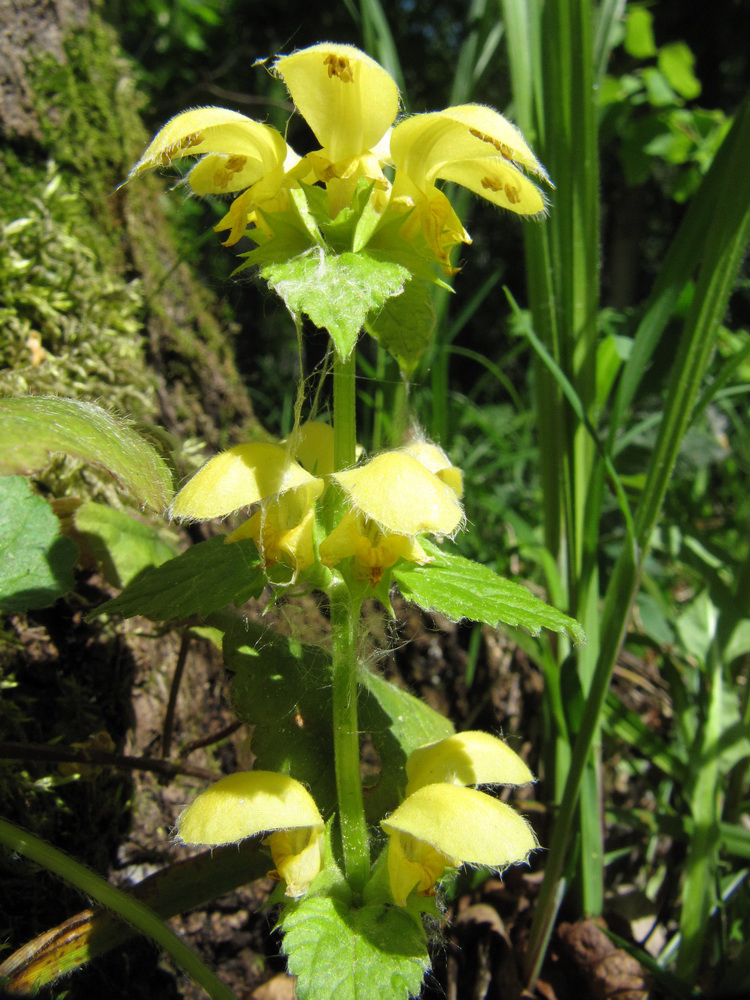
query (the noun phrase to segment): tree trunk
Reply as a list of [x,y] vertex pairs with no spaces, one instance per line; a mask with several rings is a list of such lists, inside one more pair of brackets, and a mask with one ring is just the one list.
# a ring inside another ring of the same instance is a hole
[[138,113],[142,101],[114,33],[83,0],[0,0],[0,131],[5,143],[0,155],[0,212],[5,238],[0,244],[0,298],[8,308],[3,318],[7,333],[0,340],[0,394],[49,393],[98,400],[138,419],[159,424],[178,437],[199,436],[215,447],[239,438],[254,421],[250,401],[234,363],[231,324],[219,322],[219,303],[182,259],[176,233],[160,206],[163,183],[152,176],[118,189],[148,140]]

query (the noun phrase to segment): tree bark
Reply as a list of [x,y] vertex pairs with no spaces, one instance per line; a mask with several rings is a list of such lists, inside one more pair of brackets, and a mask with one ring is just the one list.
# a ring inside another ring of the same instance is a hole
[[[137,111],[142,101],[111,27],[103,23],[85,0],[0,0],[0,133],[5,141],[0,157],[0,217],[4,225],[18,218],[32,219],[15,249],[22,260],[36,258],[30,235],[43,217],[39,251],[76,242],[82,258],[93,254],[96,262],[89,283],[95,306],[80,288],[70,307],[56,318],[47,306],[15,305],[8,345],[0,351],[0,393],[53,393],[102,400],[142,420],[158,423],[177,437],[199,436],[215,447],[239,438],[254,421],[250,400],[234,363],[232,324],[220,321],[220,303],[182,259],[179,242],[159,203],[164,183],[148,177],[118,190],[148,139]],[[0,296],[15,303],[33,299],[31,289],[53,301],[72,294],[64,274],[57,289],[49,273],[16,268],[4,273],[0,261]],[[51,170],[66,198],[76,200],[75,218],[57,192],[49,193]],[[107,297],[114,290],[128,306],[119,306],[120,316],[106,314]],[[76,320],[93,312],[100,317],[93,328],[74,330]],[[69,270],[81,274],[74,255]],[[123,382],[144,387],[135,394]],[[93,372],[89,386],[80,371]]]

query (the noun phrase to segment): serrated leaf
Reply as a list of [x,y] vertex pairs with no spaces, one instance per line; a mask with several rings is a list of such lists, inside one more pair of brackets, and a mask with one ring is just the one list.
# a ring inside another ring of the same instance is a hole
[[290,972],[298,976],[296,995],[301,1000],[403,1000],[417,994],[429,965],[425,933],[421,923],[401,908],[382,905],[352,908],[347,900],[329,896],[310,896],[287,907],[281,921]]
[[204,617],[233,603],[240,605],[250,598],[259,596],[265,585],[265,574],[258,563],[257,550],[251,539],[225,545],[224,536],[218,536],[207,541],[196,544],[174,559],[146,570],[129,585],[118,597],[104,603],[92,615],[116,614],[128,617],[139,615],[158,621],[174,618],[185,618],[197,614]]
[[224,659],[227,666],[235,675],[232,682],[232,700],[237,715],[247,726],[253,726],[252,749],[256,756],[255,768],[288,774],[307,785],[323,817],[330,815],[336,804],[335,779],[333,763],[330,660],[322,650],[282,636],[257,623],[245,621],[226,630],[223,646]]
[[46,502],[32,493],[27,482],[20,476],[0,478],[0,610],[17,612],[47,606],[74,587],[73,569],[78,553],[76,545],[69,539],[61,535],[59,521]]
[[424,567],[405,563],[396,567],[392,576],[404,597],[426,610],[439,612],[453,621],[468,619],[488,624],[495,627],[501,624],[526,628],[535,636],[544,628],[569,635],[574,642],[585,642],[585,635],[579,623],[539,599],[524,587],[502,578],[488,568],[458,555],[447,552],[428,540],[420,539],[420,543],[434,561]]
[[370,671],[362,669],[359,676],[359,717],[361,729],[370,734],[381,762],[381,769],[376,781],[368,787],[365,802],[369,822],[376,823],[399,804],[406,782],[404,768],[407,756],[416,748],[452,735],[455,730],[451,721],[414,696]]
[[406,285],[402,293],[387,300],[382,309],[368,323],[368,332],[395,357],[404,373],[411,376],[431,342],[436,322],[436,315],[427,281],[413,277]]
[[326,254],[321,248],[312,252],[282,263],[268,265],[261,270],[261,275],[283,300],[291,313],[296,316],[307,315],[315,325],[329,332],[339,355],[345,360],[349,357],[368,314],[374,310],[379,310],[390,297],[400,293],[410,273],[405,268],[391,261],[379,261],[364,253]]
[[139,574],[150,567],[161,565],[177,555],[176,538],[169,544],[157,529],[125,513],[94,502],[86,502],[76,509],[72,517],[77,538],[100,565],[107,581],[119,588],[125,587]]
[[93,404],[54,397],[25,397],[0,399],[0,474],[16,473],[29,474],[48,466],[50,454],[62,453],[105,470],[115,478],[121,487],[139,502],[162,512],[170,501],[173,492],[170,472],[158,452],[124,420]]

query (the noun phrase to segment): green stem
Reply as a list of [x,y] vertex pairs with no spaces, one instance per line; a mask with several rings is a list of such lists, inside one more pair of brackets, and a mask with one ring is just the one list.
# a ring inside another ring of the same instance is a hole
[[342,580],[329,589],[333,653],[333,699],[334,755],[340,827],[345,871],[350,884],[354,889],[361,889],[369,876],[370,860],[360,769],[360,751],[357,706],[357,629],[360,601],[353,598],[346,584]]
[[[332,699],[334,754],[339,817],[344,865],[348,881],[355,890],[363,887],[371,868],[360,769],[360,752],[357,707],[357,632],[361,598],[355,598],[344,580],[338,575],[328,590],[330,605],[333,661],[332,666]],[[336,471],[353,465],[356,459],[356,433],[355,356],[343,361],[336,352],[334,363],[334,463]]]
[[334,466],[337,471],[354,465],[356,458],[356,360],[353,352],[348,359],[344,360],[335,351],[333,385],[334,408]]

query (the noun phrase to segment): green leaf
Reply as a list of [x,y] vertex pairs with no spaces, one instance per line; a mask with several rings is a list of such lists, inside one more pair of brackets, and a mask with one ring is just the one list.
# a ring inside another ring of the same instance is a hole
[[54,397],[26,397],[0,399],[0,474],[32,473],[48,466],[50,454],[63,453],[105,470],[115,478],[120,486],[138,501],[158,511],[164,511],[173,494],[171,474],[159,453],[124,420],[93,404]]
[[307,785],[323,816],[329,816],[336,804],[335,779],[333,767],[330,659],[322,650],[281,636],[264,625],[244,620],[226,628],[223,646],[224,659],[227,666],[235,675],[232,683],[232,700],[237,715],[245,724],[253,726],[252,749],[256,756],[256,768],[288,774]]
[[350,356],[368,314],[374,310],[380,310],[389,298],[400,293],[410,275],[405,267],[390,261],[379,261],[364,253],[327,254],[321,248],[282,263],[268,265],[261,270],[261,275],[281,298],[294,316],[307,315],[315,325],[329,332],[339,355],[345,360]]
[[681,103],[676,93],[670,86],[666,76],[658,69],[654,67],[648,67],[643,72],[643,80],[649,102],[653,107],[666,107]]
[[368,786],[365,801],[369,821],[375,823],[399,804],[406,783],[404,768],[407,756],[416,748],[450,736],[455,730],[451,721],[414,696],[366,669],[361,669],[359,677],[359,715],[361,730],[369,732],[381,762],[381,769],[376,781]]
[[689,101],[696,98],[701,94],[701,85],[693,71],[695,58],[689,47],[683,42],[678,41],[663,46],[659,49],[658,58],[658,66],[671,87],[682,97]]
[[166,541],[160,531],[128,514],[94,502],[86,502],[75,511],[72,517],[76,532],[76,539],[84,543],[86,548],[101,566],[106,579],[113,585],[119,588],[125,587],[145,569],[163,564],[177,555],[176,538]]
[[420,538],[420,543],[434,561],[429,565],[421,566],[405,563],[397,566],[392,576],[406,599],[427,610],[439,612],[456,622],[465,618],[486,623],[494,627],[500,624],[524,627],[536,636],[544,627],[561,633],[567,633],[575,643],[585,642],[584,632],[579,623],[537,598],[524,587],[502,578],[488,568],[440,548],[432,542]]
[[414,277],[406,285],[402,293],[388,299],[382,309],[367,323],[368,332],[395,357],[404,373],[409,376],[413,373],[431,343],[436,323],[436,314],[428,282]]
[[649,10],[643,6],[635,5],[629,8],[626,20],[626,30],[624,44],[626,52],[635,59],[647,59],[655,56],[657,52],[653,32],[653,16]]
[[299,977],[295,993],[300,1000],[404,1000],[418,994],[423,977],[429,967],[425,933],[420,921],[399,907],[375,905],[352,908],[347,899],[330,896],[309,896],[288,906],[280,922],[284,935],[284,948],[289,957],[289,971]]
[[32,493],[27,482],[20,476],[0,478],[0,610],[17,612],[47,606],[74,587],[73,569],[78,553],[76,545],[69,539],[61,535],[59,521],[46,502]]
[[225,544],[225,536],[217,536],[205,542],[196,544],[174,559],[146,570],[129,585],[118,597],[103,603],[92,615],[116,614],[128,617],[139,615],[158,621],[174,618],[185,618],[197,614],[204,617],[233,603],[240,605],[250,598],[259,596],[266,582],[264,573],[258,562],[257,551],[251,539]]

